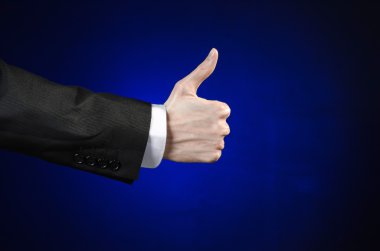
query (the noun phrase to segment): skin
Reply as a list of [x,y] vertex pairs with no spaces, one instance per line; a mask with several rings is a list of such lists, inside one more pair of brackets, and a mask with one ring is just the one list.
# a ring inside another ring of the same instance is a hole
[[218,51],[213,48],[206,59],[193,71],[188,75],[176,83],[169,97],[165,103],[167,114],[167,137],[164,158],[178,162],[200,162],[209,163],[216,162],[221,157],[224,146],[224,139],[230,132],[230,128],[226,121],[232,111],[226,103],[213,100],[207,100],[197,96],[197,90],[203,81],[207,79],[212,73],[216,66],[218,58]]

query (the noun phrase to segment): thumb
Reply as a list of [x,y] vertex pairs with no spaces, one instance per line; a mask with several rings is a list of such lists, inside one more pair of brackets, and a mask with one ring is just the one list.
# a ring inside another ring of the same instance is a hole
[[196,94],[197,89],[198,89],[202,82],[210,76],[213,72],[216,66],[218,59],[218,52],[214,47],[209,53],[209,54],[205,60],[194,70],[182,80],[186,86],[193,93],[191,94]]

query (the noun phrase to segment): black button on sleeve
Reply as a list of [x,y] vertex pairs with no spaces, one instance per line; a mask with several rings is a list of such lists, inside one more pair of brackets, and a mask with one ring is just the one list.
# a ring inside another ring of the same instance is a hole
[[96,161],[96,165],[100,168],[104,169],[107,168],[107,161],[105,159],[101,158],[97,158]]
[[84,157],[83,155],[79,153],[75,153],[73,157],[74,157],[74,162],[78,164],[83,164],[84,162]]
[[121,167],[121,162],[120,161],[116,161],[113,167],[113,171],[118,171]]
[[117,160],[111,160],[110,162],[109,160],[109,164],[108,162],[110,168],[114,171],[118,171],[121,167],[121,162]]
[[95,166],[96,162],[95,158],[89,155],[88,154],[85,158],[85,163],[89,166]]

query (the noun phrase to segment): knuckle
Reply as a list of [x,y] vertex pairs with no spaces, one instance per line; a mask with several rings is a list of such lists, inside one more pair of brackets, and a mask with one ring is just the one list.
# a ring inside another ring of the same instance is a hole
[[230,116],[231,112],[230,110],[224,110],[221,114],[223,118],[228,118]]
[[184,91],[185,85],[183,82],[184,81],[179,81],[175,84],[174,89],[174,90],[180,93],[182,93]]
[[219,129],[221,130],[225,129],[227,125],[226,126],[226,121],[222,119],[219,119],[217,123]]
[[219,160],[221,156],[221,151],[217,151],[211,154],[210,155],[208,161],[209,163],[213,163]]
[[210,103],[210,105],[214,107],[215,110],[218,110],[220,105],[219,103],[221,102],[215,100],[211,100]]
[[222,135],[229,135],[230,133],[230,126],[229,128],[228,124],[224,126],[222,130]]
[[216,147],[217,150],[221,150],[224,149],[225,145],[225,144],[224,140],[220,140],[222,141],[217,142]]
[[222,154],[222,151],[216,151],[215,153],[211,154],[210,159],[210,163],[212,163],[217,162]]
[[221,102],[220,107],[221,105],[221,109],[226,110],[230,110],[230,108],[227,103],[223,102]]
[[218,109],[220,114],[223,116],[229,117],[228,116],[230,115],[231,111],[231,109],[228,104],[227,104],[223,102],[217,101],[217,109]]
[[213,161],[214,159],[213,163],[214,162],[218,161],[220,159],[221,155],[221,151],[217,151],[213,157]]
[[218,107],[220,110],[224,110],[226,108],[227,104],[223,102],[218,101]]
[[211,68],[209,66],[204,64],[201,64],[197,67],[199,67],[198,70],[203,73],[206,73],[210,71],[209,69]]
[[200,74],[205,75],[206,75],[206,76],[211,74],[213,70],[212,69],[208,63],[202,62],[204,63],[202,63],[199,65],[198,66],[196,69]]
[[228,117],[230,116],[231,112],[231,108],[227,105],[226,109],[224,111],[224,115]]
[[180,81],[176,82],[175,87],[180,88],[184,87],[183,86],[183,81],[182,80],[178,80]]

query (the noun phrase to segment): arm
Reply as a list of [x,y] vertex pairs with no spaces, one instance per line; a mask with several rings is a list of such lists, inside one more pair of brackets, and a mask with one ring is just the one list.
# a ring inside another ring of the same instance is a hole
[[148,138],[151,118],[151,104],[145,102],[104,93],[94,93],[81,87],[60,85],[13,66],[8,65],[0,59],[0,148],[20,152],[63,165],[98,174],[129,183],[138,178],[139,172]]
[[158,166],[163,156],[169,160],[180,162],[214,162],[218,160],[224,147],[224,137],[230,133],[230,129],[226,121],[231,111],[228,105],[222,102],[200,98],[196,93],[201,83],[211,75],[217,65],[218,53],[214,48],[207,58],[190,74],[176,83],[169,97],[163,106],[155,105],[140,101],[104,93],[95,93],[80,87],[59,85],[16,67],[8,65],[0,59],[0,148],[21,152],[53,162],[98,174],[129,183],[138,178],[140,166],[153,168]]

